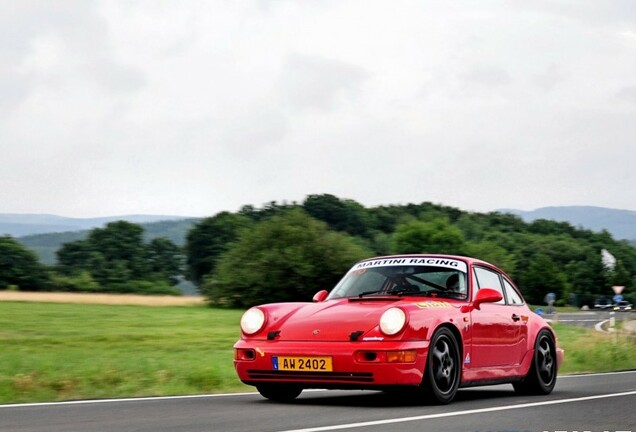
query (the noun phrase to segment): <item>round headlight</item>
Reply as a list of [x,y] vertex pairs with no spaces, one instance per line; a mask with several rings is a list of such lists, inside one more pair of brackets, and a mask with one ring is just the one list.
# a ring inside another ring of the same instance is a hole
[[380,330],[386,335],[391,336],[396,334],[400,332],[403,328],[406,322],[406,313],[401,309],[396,307],[392,307],[384,312],[380,319]]
[[242,317],[240,323],[241,330],[248,335],[252,335],[258,332],[262,329],[265,322],[265,314],[261,309],[254,307],[245,312]]

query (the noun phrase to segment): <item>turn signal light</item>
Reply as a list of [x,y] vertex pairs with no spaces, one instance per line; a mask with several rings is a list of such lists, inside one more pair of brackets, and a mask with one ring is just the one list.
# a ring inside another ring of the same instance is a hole
[[417,350],[407,350],[405,351],[390,351],[386,353],[386,359],[387,363],[415,363],[417,356]]

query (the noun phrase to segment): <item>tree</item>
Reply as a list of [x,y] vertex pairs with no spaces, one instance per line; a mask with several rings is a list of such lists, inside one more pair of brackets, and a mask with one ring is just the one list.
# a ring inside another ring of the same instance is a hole
[[414,221],[399,225],[393,234],[392,243],[393,252],[403,254],[426,253],[464,254],[465,249],[465,240],[461,231],[457,227],[453,226],[445,219],[440,218],[430,222]]
[[536,304],[543,304],[545,295],[551,292],[556,294],[557,299],[563,299],[568,290],[566,276],[552,260],[549,256],[543,253],[537,253],[531,260],[527,269],[520,273],[520,288],[525,298],[529,303]]
[[0,239],[0,289],[6,289],[10,287],[15,287],[19,289],[26,290],[38,291],[47,289],[49,282],[45,267],[40,264],[35,253],[27,249],[10,236],[2,236]]
[[104,228],[98,228],[91,230],[87,239],[91,247],[92,251],[97,251],[103,256],[107,263],[114,263],[119,262],[118,266],[124,265],[126,271],[130,273],[130,278],[141,280],[148,279],[150,272],[150,268],[147,257],[147,251],[143,239],[143,229],[140,225],[124,221],[109,222]]
[[514,277],[516,266],[516,260],[515,256],[503,247],[493,241],[487,240],[479,242],[468,242],[466,246],[466,254],[488,262],[498,267],[507,273],[510,277]]
[[219,256],[228,249],[231,243],[236,240],[242,230],[251,224],[250,218],[244,215],[222,212],[212,217],[207,218],[196,224],[187,234],[185,249],[188,279],[199,285],[205,276],[214,270]]
[[[58,271],[67,278],[55,278],[56,284],[60,287],[66,286],[75,287],[83,280],[88,281],[86,275],[90,276],[90,291],[145,292],[152,288],[155,292],[173,293],[169,286],[176,284],[181,273],[183,258],[180,248],[167,238],[155,238],[147,246],[143,241],[143,228],[139,225],[123,221],[108,223],[104,228],[92,229],[86,240],[81,240],[64,244],[57,253],[58,261]],[[153,288],[151,283],[162,286]]]
[[236,307],[244,307],[265,302],[292,301],[307,301],[319,290],[332,288],[353,263],[370,255],[369,251],[359,245],[347,235],[330,231],[325,223],[315,220],[299,208],[257,223],[252,229],[243,231],[237,240],[219,260],[214,271],[204,282],[203,291],[213,304],[224,304]]
[[352,235],[364,236],[368,233],[369,225],[366,209],[358,203],[352,200],[341,200],[335,196],[330,194],[324,194],[320,195],[309,195],[303,203],[304,210],[312,217],[327,223],[333,230],[346,232]]
[[159,275],[161,279],[165,279],[170,281],[172,285],[176,285],[179,281],[179,277],[182,273],[183,259],[183,254],[180,248],[171,241],[166,238],[154,238],[147,247],[148,251],[147,254],[150,265],[150,270],[154,275]]
[[495,212],[491,212],[485,215],[487,222],[491,228],[500,232],[509,233],[523,232],[526,231],[528,226],[520,217],[510,214]]
[[58,249],[57,254],[58,269],[62,274],[69,275],[75,273],[80,269],[88,269],[90,260],[91,260],[92,250],[91,244],[85,240],[76,241],[65,243]]

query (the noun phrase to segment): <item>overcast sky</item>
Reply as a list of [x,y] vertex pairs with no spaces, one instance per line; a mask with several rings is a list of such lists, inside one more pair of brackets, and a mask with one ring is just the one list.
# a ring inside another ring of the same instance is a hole
[[0,0],[0,213],[48,213],[78,217],[135,214],[207,216],[249,204],[259,207],[270,201],[303,201],[307,195],[329,193],[370,206],[428,201],[475,212],[509,208],[529,210],[544,206],[589,205],[636,210],[636,2],[632,0],[458,1],[182,1],[26,1]]

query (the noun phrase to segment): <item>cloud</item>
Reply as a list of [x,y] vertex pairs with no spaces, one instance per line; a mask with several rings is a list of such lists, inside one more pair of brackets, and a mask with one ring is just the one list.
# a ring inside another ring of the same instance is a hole
[[549,91],[553,89],[561,83],[565,81],[568,78],[561,72],[556,64],[552,63],[543,72],[536,74],[533,78],[534,83],[545,91]]
[[0,3],[0,22],[5,36],[0,41],[0,142],[4,167],[0,174],[1,211],[55,212],[73,216],[152,212],[202,215],[275,200],[301,200],[309,193],[332,193],[370,205],[430,201],[477,210],[511,207],[526,209],[549,205],[584,204],[636,209],[636,201],[624,192],[635,181],[628,165],[636,157],[630,140],[636,133],[634,124],[636,45],[631,35],[636,27],[633,1],[558,0],[526,3],[478,2],[398,2],[389,6],[380,0],[323,2],[274,1],[216,2],[113,2],[97,0],[24,1]]
[[3,3],[0,7],[0,22],[4,35],[0,44],[0,58],[4,68],[0,75],[0,87],[4,90],[2,108],[5,117],[14,112],[32,96],[45,94],[58,100],[60,105],[64,107],[65,94],[73,96],[75,90],[84,86],[98,86],[108,93],[127,93],[139,89],[144,83],[144,76],[140,70],[121,63],[117,58],[110,43],[110,36],[107,20],[100,14],[97,1],[73,1],[49,2],[30,1]]
[[622,88],[618,91],[616,95],[618,99],[628,102],[632,104],[636,105],[636,86],[630,86]]
[[21,105],[24,100],[28,97],[32,82],[32,78],[29,74],[19,73],[14,70],[8,69],[0,71],[0,121],[7,116],[14,110]]
[[288,56],[285,62],[280,84],[282,93],[285,100],[289,105],[291,109],[315,109],[321,111],[331,111],[339,101],[355,98],[359,91],[362,84],[368,75],[363,68],[340,61],[324,58],[320,56],[312,56],[294,53]]
[[487,87],[492,87],[505,86],[511,83],[511,78],[508,72],[501,67],[491,66],[475,66],[468,71],[460,75],[460,77],[471,85],[479,85]]
[[268,105],[256,103],[246,107],[239,112],[235,111],[228,114],[222,125],[222,130],[217,142],[228,149],[229,153],[238,159],[250,160],[257,159],[285,138],[288,131],[287,119],[283,112],[274,104]]

